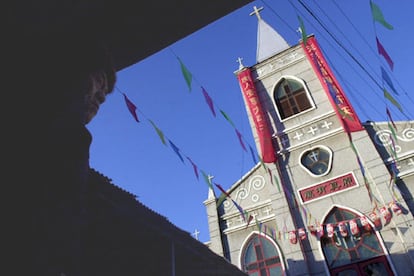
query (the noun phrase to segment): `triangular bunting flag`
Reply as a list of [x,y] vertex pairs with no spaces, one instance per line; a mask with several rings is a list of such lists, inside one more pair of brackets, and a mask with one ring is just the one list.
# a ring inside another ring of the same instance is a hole
[[220,184],[214,183],[217,188],[224,194],[228,197],[231,198],[230,196],[223,188]]
[[249,146],[249,147],[251,154],[254,164],[257,164],[258,163],[256,157],[256,155],[254,151],[250,145]]
[[393,26],[386,21],[381,10],[378,5],[377,5],[371,1],[370,2],[370,3],[373,19],[381,24],[386,28],[390,30],[394,29],[393,28]]
[[240,144],[243,149],[243,150],[247,152],[247,150],[243,142],[241,133],[236,129],[235,129],[237,137],[238,137]]
[[384,97],[387,99],[402,112],[403,112],[403,110],[401,106],[393,97],[384,87],[383,91],[384,93]]
[[307,40],[307,36],[304,24],[302,19],[299,15],[298,17],[300,25],[299,30],[301,34],[302,38],[302,41],[306,47]]
[[177,155],[184,164],[184,160],[179,151],[180,151],[178,147],[170,140],[169,139],[169,143],[172,148]]
[[391,70],[393,70],[393,67],[394,65],[392,60],[381,43],[380,42],[377,36],[376,39],[377,46],[378,50],[378,53],[384,57],[388,64]]
[[198,168],[196,164],[188,157],[186,157],[193,167],[194,172],[196,176],[197,180],[199,179]]
[[241,206],[239,206],[232,198],[231,200],[236,207],[239,211],[244,221],[246,221],[246,219],[244,211]]
[[381,65],[381,71],[383,80],[386,82],[393,92],[397,95],[399,95],[399,94],[396,90],[391,80],[391,79],[383,67]]
[[388,108],[386,106],[386,113],[390,120],[392,124],[392,125],[396,131],[397,128],[393,120],[390,112]]
[[131,114],[138,123],[139,121],[138,117],[136,113],[136,108],[135,104],[132,103],[126,95],[126,94],[123,93],[124,99],[128,109]]
[[177,58],[179,61],[182,73],[184,77],[186,82],[189,89],[189,91],[191,91],[192,75],[191,73],[186,67],[183,63],[180,58]]
[[209,188],[213,190],[213,187],[211,183],[210,178],[202,169],[201,172],[205,181],[207,184]]
[[201,89],[202,87],[202,92],[205,98],[205,100],[209,107],[214,117],[216,117],[216,115],[212,99],[211,98],[207,92],[202,86]]
[[232,121],[226,113],[222,110],[220,110],[220,112],[227,121],[234,127],[235,127],[234,123]]
[[149,120],[149,121],[152,125],[156,131],[160,139],[165,146],[166,144],[165,138],[163,133],[155,124],[152,120]]

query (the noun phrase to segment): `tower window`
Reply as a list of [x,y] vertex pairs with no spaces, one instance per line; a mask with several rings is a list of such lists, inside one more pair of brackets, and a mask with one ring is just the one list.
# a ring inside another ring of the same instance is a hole
[[300,159],[300,165],[308,172],[313,176],[323,176],[329,173],[332,163],[332,152],[329,148],[322,146],[318,146],[302,152]]
[[299,113],[312,108],[312,104],[310,100],[307,92],[303,84],[297,80],[289,78],[282,78],[276,86],[274,92],[274,99],[278,109],[281,119],[285,119]]

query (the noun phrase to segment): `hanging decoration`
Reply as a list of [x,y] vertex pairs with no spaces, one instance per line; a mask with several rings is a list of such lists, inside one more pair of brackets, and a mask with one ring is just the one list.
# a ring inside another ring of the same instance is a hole
[[378,5],[376,4],[372,1],[370,1],[370,3],[372,14],[374,21],[378,22],[388,29],[391,30],[393,29],[393,26],[386,21],[382,12]]
[[253,79],[249,68],[245,67],[244,68],[236,72],[243,95],[247,104],[255,126],[259,141],[261,149],[261,153],[263,162],[268,163],[272,163],[276,162],[276,158],[275,151],[273,145],[272,139],[267,121],[255,87]]
[[323,55],[314,36],[308,38],[306,47],[302,42],[301,45],[307,57],[319,79],[327,95],[339,118],[344,129],[348,132],[354,132],[364,130],[357,115],[342,89],[333,74],[328,64]]
[[137,123],[138,121],[139,123],[138,115],[137,117],[136,111],[137,107],[136,109],[135,103],[134,105],[126,95],[125,93],[122,93],[124,97],[125,102],[129,111]]

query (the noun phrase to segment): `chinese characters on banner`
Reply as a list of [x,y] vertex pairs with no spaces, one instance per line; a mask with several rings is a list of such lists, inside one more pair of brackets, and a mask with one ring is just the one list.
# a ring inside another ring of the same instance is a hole
[[334,107],[338,117],[339,117],[342,125],[346,132],[353,132],[362,130],[363,128],[358,117],[349,101],[346,97],[345,94],[334,76],[321,51],[315,38],[313,37],[308,37],[306,47],[302,42],[302,47],[304,50],[308,59],[317,75],[326,92],[331,103]]
[[276,157],[269,128],[260,103],[251,74],[250,69],[245,68],[237,73],[238,80],[243,93],[245,99],[247,103],[256,128],[260,144],[263,162],[267,163],[271,163],[276,162]]
[[303,203],[317,199],[327,195],[339,192],[357,186],[356,180],[351,172],[347,174],[316,185],[299,190],[300,197]]

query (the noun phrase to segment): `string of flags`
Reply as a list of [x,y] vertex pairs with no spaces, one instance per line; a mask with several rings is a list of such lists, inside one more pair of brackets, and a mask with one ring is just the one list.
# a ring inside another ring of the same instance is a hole
[[[184,154],[180,147],[166,136],[163,131],[156,125],[154,121],[148,118],[147,121],[151,124],[163,145],[170,147],[180,160],[183,163],[190,163],[195,176],[199,181],[199,175],[201,174],[209,188],[214,189],[207,173],[203,170],[188,156]],[[261,160],[251,145],[246,142],[243,136],[229,116],[225,111],[217,107],[212,98],[203,86],[201,86],[201,91],[210,111],[215,118],[217,115],[216,110],[218,110],[218,114],[221,114],[224,119],[233,127],[237,138],[243,151],[248,152],[247,148],[249,148],[253,163],[256,164],[258,159]],[[123,92],[116,88],[123,96],[127,108],[132,117],[139,124],[141,121],[138,116],[138,112],[145,117],[145,115],[138,109],[136,104]],[[180,58],[177,57],[181,71],[190,92],[192,91],[193,79],[193,74],[187,68]]]
[[[316,221],[314,224],[307,224],[307,227],[301,227],[297,229],[293,229],[289,230],[286,225],[286,221],[283,222],[282,230],[279,230],[277,223],[272,227],[259,221],[256,216],[254,218],[258,231],[276,240],[289,240],[291,244],[297,244],[299,240],[304,240],[312,236],[319,240],[323,238],[327,238],[332,239],[352,237],[358,239],[365,233],[370,234],[375,230],[379,230],[384,226],[390,223],[393,216],[400,216],[403,212],[399,204],[393,201],[386,206],[381,207],[378,211],[373,210],[366,216],[364,215],[355,217],[351,219],[340,221],[333,223],[327,223],[323,224]],[[250,216],[246,222],[246,228],[248,227],[254,216]],[[373,226],[370,224],[369,220],[372,222]],[[246,212],[243,217],[244,219],[246,216]]]

